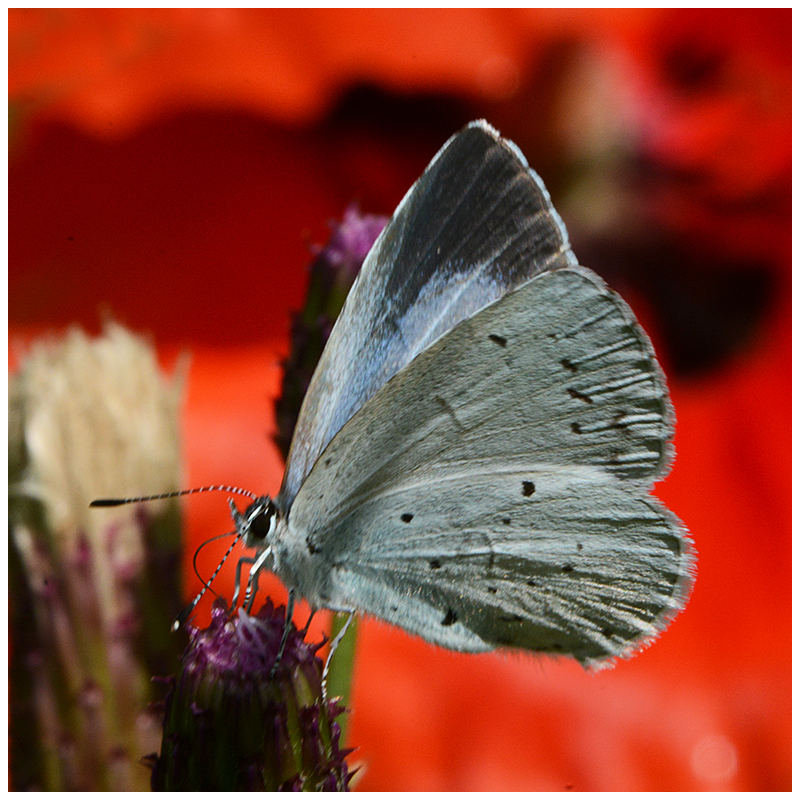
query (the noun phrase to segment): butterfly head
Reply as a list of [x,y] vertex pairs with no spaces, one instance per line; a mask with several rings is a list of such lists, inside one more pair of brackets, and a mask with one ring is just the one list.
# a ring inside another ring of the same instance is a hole
[[243,512],[239,511],[232,499],[228,499],[236,530],[236,534],[246,547],[258,550],[263,550],[270,547],[272,537],[277,527],[278,519],[278,511],[273,501],[267,495],[255,499]]

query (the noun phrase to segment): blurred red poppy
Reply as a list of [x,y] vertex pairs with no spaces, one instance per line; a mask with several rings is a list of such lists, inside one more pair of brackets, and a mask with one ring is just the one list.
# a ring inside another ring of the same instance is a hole
[[[652,648],[609,671],[590,676],[573,664],[515,655],[467,656],[441,651],[372,620],[361,626],[349,738],[363,766],[357,788],[391,790],[788,790],[791,785],[790,278],[791,10],[707,11],[368,10],[12,9],[9,13],[9,79],[12,122],[9,185],[9,316],[11,340],[75,322],[95,331],[101,308],[135,328],[152,332],[166,363],[185,346],[193,355],[184,421],[187,485],[232,482],[259,492],[277,490],[283,466],[269,439],[291,311],[302,306],[309,241],[324,242],[326,224],[359,195],[366,212],[389,213],[443,141],[470,118],[486,117],[519,145],[552,190],[582,260],[611,251],[640,254],[628,270],[606,276],[636,306],[664,357],[678,417],[677,462],[657,492],[689,526],[699,553],[697,585],[687,609]],[[187,504],[187,596],[195,589],[188,562],[197,544],[230,526],[220,498],[200,497]]]

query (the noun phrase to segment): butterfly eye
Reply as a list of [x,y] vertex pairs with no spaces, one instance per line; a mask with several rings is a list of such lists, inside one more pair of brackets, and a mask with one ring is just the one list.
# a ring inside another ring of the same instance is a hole
[[247,522],[247,536],[248,542],[253,543],[262,542],[266,540],[275,525],[275,521],[276,509],[273,503],[267,498],[260,498],[247,509],[244,516]]

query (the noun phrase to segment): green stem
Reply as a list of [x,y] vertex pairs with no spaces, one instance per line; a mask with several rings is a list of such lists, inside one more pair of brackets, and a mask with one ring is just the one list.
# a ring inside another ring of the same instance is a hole
[[[327,693],[330,698],[340,698],[343,706],[350,707],[350,700],[356,647],[358,620],[353,617],[348,630],[338,645],[331,662],[327,680]],[[332,620],[331,637],[331,642],[342,628],[350,615],[346,613],[335,613]],[[341,730],[340,743],[346,747],[346,727],[347,715],[341,715],[337,720]]]

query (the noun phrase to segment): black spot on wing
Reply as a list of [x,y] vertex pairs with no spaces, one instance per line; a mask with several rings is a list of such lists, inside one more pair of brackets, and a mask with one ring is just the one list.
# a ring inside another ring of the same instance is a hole
[[528,497],[534,494],[535,490],[535,484],[531,481],[526,480],[522,482],[522,492],[523,496]]
[[429,565],[432,570],[436,570],[441,568],[441,563],[438,559],[434,559],[429,562]]
[[448,609],[444,618],[441,622],[441,626],[449,626],[453,624],[457,621],[458,617],[456,612],[452,608],[448,608]]
[[509,517],[505,517],[501,519],[502,524],[507,526],[511,524],[511,520]]
[[409,523],[411,522],[413,518],[413,514],[409,513],[403,513],[401,516],[401,520],[405,523]]
[[310,536],[306,536],[306,543],[308,550],[311,555],[314,555],[320,552],[319,548],[315,546]]
[[489,334],[489,339],[500,346],[504,348],[507,344],[507,340],[506,338],[496,334]]
[[589,404],[593,404],[593,399],[589,396],[573,388],[568,388],[567,391],[570,396],[583,402]]
[[578,371],[578,367],[567,358],[563,358],[560,362],[563,367],[569,371],[574,373]]

